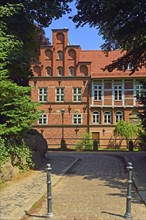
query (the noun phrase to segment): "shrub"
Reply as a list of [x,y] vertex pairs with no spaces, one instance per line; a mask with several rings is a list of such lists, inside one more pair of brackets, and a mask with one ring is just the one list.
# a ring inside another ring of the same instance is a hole
[[77,142],[75,146],[77,150],[92,150],[93,148],[93,142],[90,137],[90,134],[86,132],[86,133],[82,135],[84,136],[82,136],[80,141]]
[[5,143],[4,138],[3,140],[0,136],[0,166],[6,162],[10,159],[10,156],[7,149],[5,145]]

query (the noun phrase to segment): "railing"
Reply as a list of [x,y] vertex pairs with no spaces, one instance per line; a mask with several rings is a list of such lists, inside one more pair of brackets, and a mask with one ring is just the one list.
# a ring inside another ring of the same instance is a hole
[[[103,138],[105,139],[96,140],[97,141],[98,149],[102,148],[107,149],[128,149],[126,139],[113,139]],[[92,149],[94,148],[95,140],[95,139],[77,138],[64,138],[66,145],[67,148],[70,149],[75,149],[82,143],[84,146],[86,150],[87,147],[87,149],[91,148]],[[48,144],[48,148],[60,148],[61,146],[61,138],[46,138]],[[133,139],[134,147],[138,147],[138,139]]]

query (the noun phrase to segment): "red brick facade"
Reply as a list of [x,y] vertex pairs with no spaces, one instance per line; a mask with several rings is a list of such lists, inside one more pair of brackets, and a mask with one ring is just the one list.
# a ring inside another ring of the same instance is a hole
[[[74,138],[79,138],[87,131],[89,131],[92,137],[97,138],[101,146],[109,145],[109,141],[113,136],[113,130],[117,121],[118,121],[122,118],[126,121],[132,120],[133,111],[135,106],[138,112],[140,108],[136,99],[136,94],[139,93],[141,88],[140,81],[146,77],[146,69],[144,68],[130,76],[130,70],[123,71],[115,70],[111,73],[102,70],[103,67],[111,62],[121,55],[121,51],[113,51],[107,56],[101,51],[82,51],[79,45],[68,45],[68,29],[56,29],[52,30],[53,38],[51,46],[41,46],[39,60],[38,62],[33,63],[32,67],[34,76],[30,81],[30,85],[32,88],[32,100],[41,102],[39,109],[44,110],[44,115],[39,121],[34,124],[34,128],[43,133],[44,137],[47,139],[49,147],[59,147],[60,140],[63,136],[69,147],[73,146]],[[63,108],[64,114],[60,113]]]

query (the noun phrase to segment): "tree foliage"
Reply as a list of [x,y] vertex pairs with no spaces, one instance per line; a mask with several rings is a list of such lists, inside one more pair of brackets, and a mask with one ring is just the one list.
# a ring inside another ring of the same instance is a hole
[[110,0],[96,0],[98,1],[90,0],[87,1],[83,0],[77,0],[76,4],[77,10],[77,14],[73,17],[73,21],[77,23],[77,27],[83,26],[88,23],[92,28],[92,26],[97,28],[105,41],[106,42],[102,45],[102,49],[106,51],[112,51],[110,50],[120,49],[124,52],[121,57],[111,63],[104,68],[110,71],[116,68],[123,69],[123,64],[131,63],[133,67],[132,72],[145,65],[145,61],[146,53],[146,28],[145,24],[146,20],[145,19],[146,15],[145,10],[145,0],[141,0],[137,1],[131,0],[128,1],[124,0],[108,1]]
[[127,122],[123,121],[125,120],[120,120],[117,124],[113,132],[114,132],[114,136],[116,137],[120,137],[122,139],[126,139],[127,146],[128,146],[129,140],[137,137],[138,135],[139,127],[134,124]]

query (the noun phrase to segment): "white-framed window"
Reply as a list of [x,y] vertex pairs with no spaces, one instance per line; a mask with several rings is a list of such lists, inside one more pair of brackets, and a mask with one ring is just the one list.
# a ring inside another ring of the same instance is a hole
[[56,101],[59,102],[64,102],[64,88],[56,88]]
[[118,122],[123,119],[123,113],[121,111],[117,111],[115,115],[116,115],[116,122]]
[[48,96],[48,89],[46,88],[39,88],[38,91],[38,101],[41,102],[47,102]]
[[114,85],[114,100],[119,101],[123,100],[122,99],[122,85]]
[[94,100],[98,101],[102,100],[102,86],[100,85],[94,85]]
[[136,84],[136,98],[138,99],[140,96],[141,98],[143,86],[142,84]]
[[111,112],[107,111],[105,112],[104,113],[104,123],[107,124],[111,124]]
[[61,60],[63,59],[63,52],[62,51],[58,51],[58,59]]
[[75,72],[74,67],[69,67],[69,72],[70,76],[74,76],[75,74]]
[[52,71],[50,67],[47,67],[46,70],[46,74],[47,76],[51,76]]
[[98,111],[94,111],[92,115],[92,120],[93,124],[99,124],[100,120],[100,115]]
[[62,67],[58,67],[58,76],[63,76],[63,68]]
[[130,63],[125,64],[123,66],[123,70],[132,70],[133,69],[133,65]]
[[46,114],[42,114],[39,119],[38,122],[38,124],[42,125],[47,124],[48,124],[48,115]]
[[80,114],[73,114],[73,124],[82,124],[82,115]]
[[81,88],[73,88],[73,101],[76,102],[81,102],[82,100],[82,92]]

